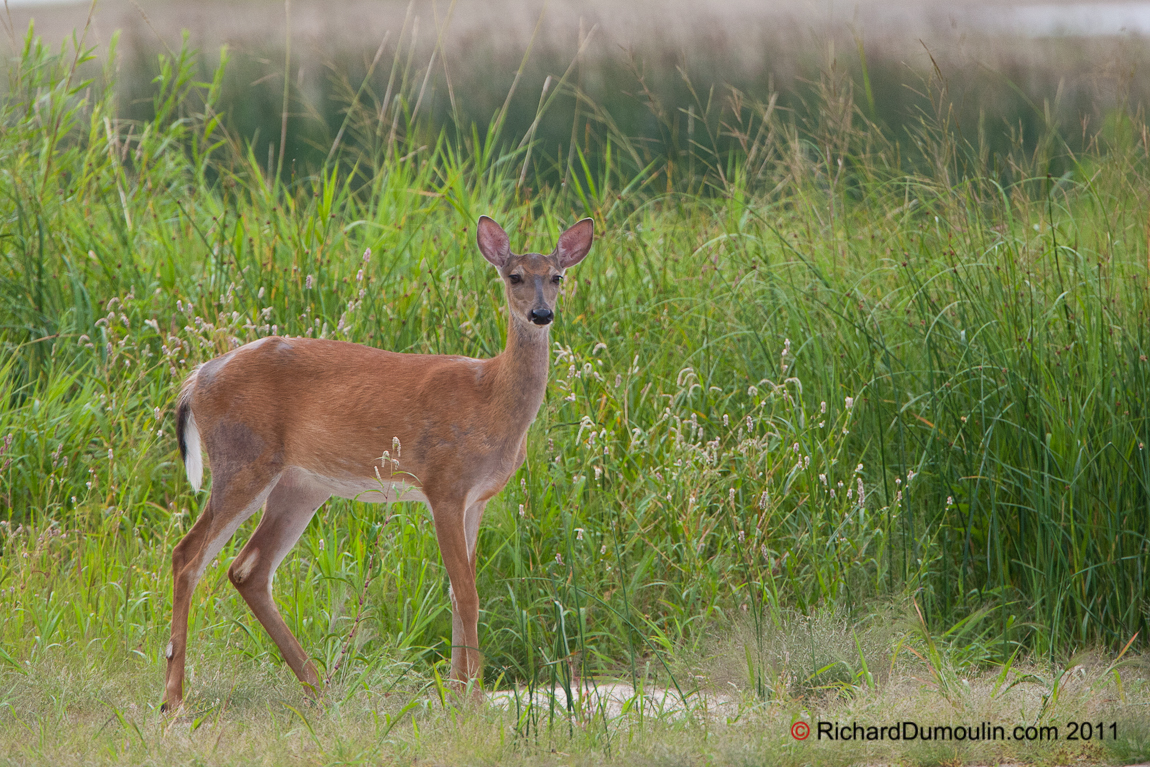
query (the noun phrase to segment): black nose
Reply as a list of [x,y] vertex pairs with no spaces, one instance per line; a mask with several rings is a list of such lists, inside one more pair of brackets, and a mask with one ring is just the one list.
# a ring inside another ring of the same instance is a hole
[[545,309],[532,309],[529,313],[528,317],[530,321],[537,325],[541,326],[549,324],[553,319],[554,314],[552,310],[544,308]]

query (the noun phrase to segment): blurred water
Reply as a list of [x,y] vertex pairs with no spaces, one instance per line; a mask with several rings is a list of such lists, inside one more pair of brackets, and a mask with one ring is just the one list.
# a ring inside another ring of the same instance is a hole
[[[602,0],[560,0],[547,4],[544,35],[582,19],[599,21],[604,28],[632,27],[644,16],[647,31],[660,31],[680,26],[699,31],[699,22],[737,34],[747,27],[787,20],[802,24],[847,23],[859,29],[878,29],[915,37],[940,19],[959,19],[983,31],[1036,37],[1059,36],[1093,37],[1129,34],[1150,35],[1150,2],[990,2],[975,0],[913,2],[909,0],[856,0],[847,3],[834,0],[796,0],[792,3],[767,0],[702,0],[694,2],[635,0],[620,4]],[[95,15],[110,17],[126,9],[137,15],[142,8],[162,28],[175,19],[186,22],[208,13],[233,32],[238,17],[264,18],[269,41],[277,39],[285,4],[280,0],[233,2],[224,0],[100,0]],[[400,0],[382,0],[376,4],[361,0],[298,0],[291,5],[305,26],[314,26],[315,20],[307,21],[308,11],[317,11],[322,20],[339,22],[344,13],[359,17],[369,27],[379,26],[378,16],[402,16],[407,3]],[[470,26],[479,18],[495,19],[505,33],[511,26],[531,29],[542,7],[536,8],[537,0],[497,0],[463,8],[454,15]],[[9,9],[39,9],[88,7],[91,0],[6,0]],[[412,8],[430,16],[428,0],[416,0]],[[344,33],[351,40],[364,24],[358,24]],[[251,26],[251,19],[243,19],[240,26]]]
[[980,9],[973,14],[975,23],[985,29],[1001,33],[1016,34],[1032,37],[1053,37],[1064,36],[1087,37],[1150,34],[1150,2],[1116,3],[1097,3],[1052,4],[1000,6],[992,10]]
[[13,8],[18,8],[44,6],[61,6],[84,5],[91,4],[86,0],[6,0],[6,5]]

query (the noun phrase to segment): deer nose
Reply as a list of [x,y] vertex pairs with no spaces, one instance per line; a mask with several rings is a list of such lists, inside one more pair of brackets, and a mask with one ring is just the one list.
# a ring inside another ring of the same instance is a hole
[[552,310],[544,308],[542,309],[537,308],[531,310],[528,315],[529,320],[535,324],[541,326],[548,325],[553,319],[554,314]]

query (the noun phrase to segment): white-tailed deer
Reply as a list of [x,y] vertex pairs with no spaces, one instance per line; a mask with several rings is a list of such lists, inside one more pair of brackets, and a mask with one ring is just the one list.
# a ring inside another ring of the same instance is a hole
[[163,710],[182,704],[190,597],[203,572],[240,525],[264,505],[264,512],[255,532],[228,569],[229,577],[298,677],[314,694],[320,684],[314,665],[285,624],[270,594],[273,574],[318,509],[331,496],[386,503],[419,499],[429,505],[447,576],[452,609],[452,679],[462,686],[478,675],[480,663],[477,626],[479,604],[475,581],[477,535],[486,502],[502,489],[525,459],[527,431],[543,401],[549,368],[549,328],[563,272],[586,257],[593,240],[593,221],[584,218],[562,234],[552,254],[512,254],[506,232],[487,216],[478,219],[478,248],[504,279],[509,318],[506,347],[497,357],[484,360],[442,355],[401,354],[333,340],[269,337],[255,341],[199,366],[185,381],[177,402],[177,437],[189,480],[198,491],[202,478],[201,440],[213,476],[209,504],[173,552],[173,615]]

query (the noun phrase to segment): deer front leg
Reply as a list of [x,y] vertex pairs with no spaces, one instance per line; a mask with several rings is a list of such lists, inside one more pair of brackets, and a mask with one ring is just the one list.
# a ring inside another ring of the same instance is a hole
[[[432,512],[441,555],[450,581],[449,592],[452,608],[452,666],[451,677],[461,688],[480,674],[480,660],[477,625],[479,603],[475,580],[473,549],[468,540],[468,514],[475,506],[465,510],[461,502],[451,503],[432,503]],[[480,507],[477,516],[482,514],[481,503]]]
[[[467,507],[464,516],[464,527],[466,540],[469,572],[474,583],[477,566],[477,537],[486,502],[482,501]],[[453,678],[461,678],[467,663],[464,650],[468,646],[465,642],[466,628],[453,597],[452,602],[452,668]],[[477,647],[477,618],[474,627],[476,644],[471,646]],[[478,613],[478,596],[476,602]],[[474,673],[478,675],[478,667]]]

